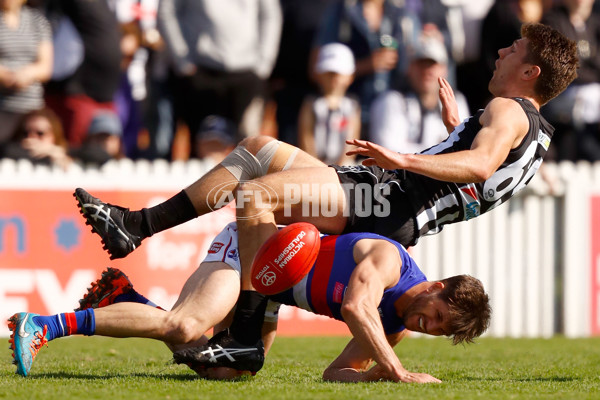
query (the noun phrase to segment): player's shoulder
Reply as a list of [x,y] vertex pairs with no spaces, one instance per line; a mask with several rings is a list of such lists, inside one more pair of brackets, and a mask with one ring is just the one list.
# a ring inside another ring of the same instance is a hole
[[504,124],[515,124],[522,125],[524,129],[528,124],[527,114],[521,105],[514,98],[496,97],[489,102],[480,118],[483,125],[491,123],[491,122]]
[[512,112],[520,110],[522,111],[523,109],[520,104],[516,100],[516,99],[504,97],[495,97],[489,102],[485,108],[485,111],[512,111]]
[[364,254],[371,252],[375,252],[379,255],[385,255],[387,256],[400,253],[399,246],[394,242],[390,239],[380,236],[369,236],[365,237],[361,237],[356,240],[354,245],[354,249]]

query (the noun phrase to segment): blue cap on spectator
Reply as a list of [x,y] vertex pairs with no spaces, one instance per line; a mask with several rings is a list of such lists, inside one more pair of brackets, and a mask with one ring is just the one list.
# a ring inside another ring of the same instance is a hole
[[88,130],[88,135],[92,135],[104,133],[113,135],[122,136],[122,125],[120,120],[118,116],[115,112],[109,111],[101,111],[96,114],[93,118]]
[[215,115],[210,115],[204,119],[196,135],[196,140],[215,140],[227,145],[233,145],[236,141],[236,130],[233,123],[229,120],[223,117]]

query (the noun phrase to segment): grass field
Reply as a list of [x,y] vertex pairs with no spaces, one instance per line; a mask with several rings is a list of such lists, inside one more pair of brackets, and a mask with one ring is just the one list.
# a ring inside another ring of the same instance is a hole
[[187,367],[170,364],[170,354],[162,343],[148,340],[74,337],[51,342],[49,347],[41,350],[29,377],[23,378],[15,375],[7,339],[2,339],[6,347],[0,359],[0,399],[224,399],[264,400],[279,399],[473,399],[520,399],[524,398],[573,399],[600,399],[600,338],[571,340],[563,338],[543,339],[480,339],[476,345],[451,346],[446,339],[408,338],[395,349],[406,368],[429,373],[441,379],[444,383],[424,385],[382,382],[359,384],[326,383],[321,380],[321,372],[346,344],[348,338],[278,338],[262,370],[254,377],[232,382],[217,382],[200,379]]

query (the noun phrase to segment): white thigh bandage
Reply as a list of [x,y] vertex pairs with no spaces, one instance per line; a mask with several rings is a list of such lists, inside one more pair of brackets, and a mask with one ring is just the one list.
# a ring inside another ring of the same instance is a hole
[[[290,168],[297,154],[298,149],[288,146],[277,154],[281,144],[281,142],[274,140],[265,145],[254,155],[243,146],[238,146],[220,163],[239,181],[251,180],[266,175],[272,162],[275,160],[281,170],[285,170]],[[288,147],[295,149],[289,153]],[[284,161],[283,165],[279,166],[280,161]]]

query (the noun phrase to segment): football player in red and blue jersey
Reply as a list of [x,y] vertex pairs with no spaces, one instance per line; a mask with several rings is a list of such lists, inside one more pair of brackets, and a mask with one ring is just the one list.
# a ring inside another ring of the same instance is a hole
[[[39,348],[53,339],[74,334],[151,338],[164,341],[174,353],[175,362],[188,364],[199,373],[215,378],[226,378],[245,373],[256,373],[263,366],[265,350],[269,349],[275,335],[278,304],[285,303],[345,321],[353,336],[349,344],[324,372],[324,380],[356,381],[389,380],[407,382],[441,382],[429,374],[406,371],[392,349],[410,330],[432,335],[451,337],[454,343],[471,342],[488,328],[491,312],[488,298],[480,281],[465,274],[438,281],[428,281],[403,246],[393,240],[369,233],[323,236],[318,257],[309,273],[294,287],[271,298],[265,317],[262,341],[255,347],[240,344],[230,337],[221,324],[236,303],[240,288],[240,267],[237,226],[232,222],[217,236],[212,244],[226,242],[227,246],[213,245],[205,259],[184,285],[179,298],[171,311],[166,312],[135,291],[127,277],[120,271],[110,267],[81,300],[79,311],[48,316],[22,312],[10,318],[11,346],[18,373],[27,377]],[[208,340],[203,334],[214,326],[218,336],[229,337],[218,349],[198,347]]]

